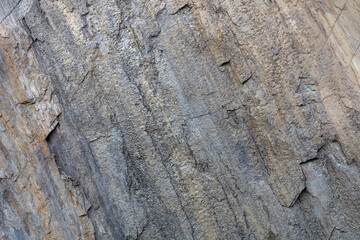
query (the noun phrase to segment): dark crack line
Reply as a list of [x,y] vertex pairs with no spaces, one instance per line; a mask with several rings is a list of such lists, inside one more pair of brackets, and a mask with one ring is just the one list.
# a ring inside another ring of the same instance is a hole
[[4,20],[10,16],[12,14],[22,1],[23,0],[19,0],[15,6],[13,7],[9,13],[5,15],[5,16],[0,22],[0,24],[2,24]]
[[[343,12],[343,11],[346,7],[348,0],[346,0],[345,4],[344,5],[343,9],[340,10],[340,12],[337,17],[334,23],[331,27],[330,33],[326,36],[325,34],[325,37],[326,39],[322,45],[322,46],[318,51],[317,53],[319,53],[325,48],[328,41],[333,33],[333,31],[340,17]],[[311,69],[317,62],[317,61],[311,65],[308,69]],[[323,73],[322,73],[319,79],[322,77]]]
[[288,208],[290,208],[294,206],[296,202],[298,202],[300,200],[301,194],[302,196],[304,192],[305,193],[307,190],[306,183],[304,187],[299,193],[298,193],[292,201]]
[[189,4],[187,3],[186,3],[174,12],[169,14],[170,15],[175,15],[188,8],[189,10],[191,8]]
[[347,4],[348,0],[347,0],[344,5],[343,10],[342,8],[336,19],[334,23],[331,28],[329,35],[328,35],[326,40],[324,44],[324,46],[325,46],[327,42],[330,38],[333,33],[335,27],[339,19],[343,12],[343,11],[345,8]]
[[336,226],[335,228],[334,226],[328,238],[328,240],[330,240],[331,239],[333,235],[335,230],[336,230]]

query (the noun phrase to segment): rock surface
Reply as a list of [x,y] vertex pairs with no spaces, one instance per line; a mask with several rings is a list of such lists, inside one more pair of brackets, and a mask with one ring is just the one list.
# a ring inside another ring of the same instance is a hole
[[360,27],[360,1],[353,0],[112,0],[0,0],[0,239],[356,239],[360,239]]

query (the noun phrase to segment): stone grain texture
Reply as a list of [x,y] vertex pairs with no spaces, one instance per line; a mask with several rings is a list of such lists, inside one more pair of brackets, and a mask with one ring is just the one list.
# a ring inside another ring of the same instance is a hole
[[360,239],[360,1],[353,0],[0,0],[0,239],[273,239]]

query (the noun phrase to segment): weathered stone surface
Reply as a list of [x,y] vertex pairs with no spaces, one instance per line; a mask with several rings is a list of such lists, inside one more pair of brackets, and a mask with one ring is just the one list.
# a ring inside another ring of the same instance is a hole
[[1,0],[0,6],[0,235],[2,239],[360,239],[360,115],[360,3],[355,0],[302,0],[296,1],[274,0],[146,0]]

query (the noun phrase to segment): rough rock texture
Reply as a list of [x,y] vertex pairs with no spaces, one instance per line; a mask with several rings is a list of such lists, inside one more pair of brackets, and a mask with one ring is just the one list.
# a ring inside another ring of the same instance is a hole
[[355,239],[360,239],[360,21],[360,1],[353,0],[0,0],[0,239]]

